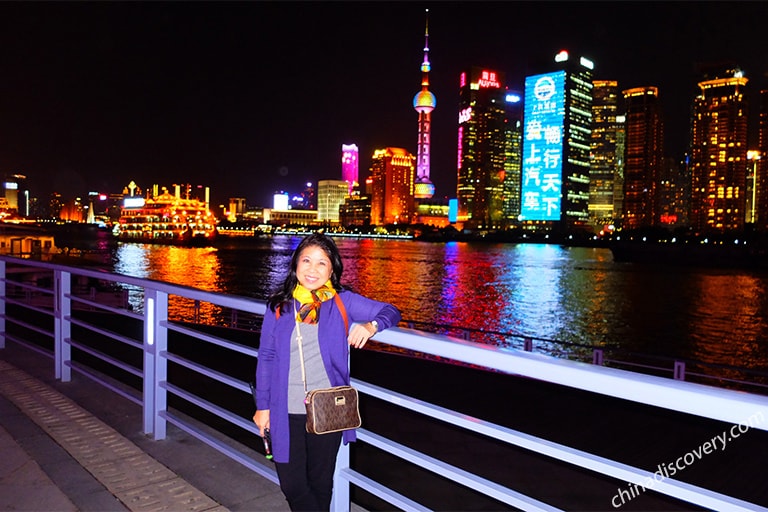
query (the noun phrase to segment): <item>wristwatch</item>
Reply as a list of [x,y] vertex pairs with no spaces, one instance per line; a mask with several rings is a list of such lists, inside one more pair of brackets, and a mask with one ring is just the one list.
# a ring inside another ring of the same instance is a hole
[[370,323],[374,328],[374,334],[378,332],[379,328],[378,323],[376,320],[372,320]]

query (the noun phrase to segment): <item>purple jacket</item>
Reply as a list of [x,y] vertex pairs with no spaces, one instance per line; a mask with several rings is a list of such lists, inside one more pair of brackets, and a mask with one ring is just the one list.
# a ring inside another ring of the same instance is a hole
[[[283,463],[288,462],[289,454],[288,413],[288,379],[290,360],[290,339],[295,326],[293,306],[290,311],[282,311],[279,319],[269,309],[265,315],[262,326],[256,373],[256,405],[259,410],[270,409],[270,431],[272,439],[274,461]],[[342,316],[334,300],[327,300],[320,306],[318,335],[320,351],[328,377],[332,386],[348,385],[350,381],[349,366],[349,349]],[[389,304],[373,300],[353,292],[345,290],[339,293],[347,312],[349,324],[369,322],[375,319],[380,331],[397,324],[401,316],[398,309]],[[344,444],[356,440],[355,430],[343,431]]]

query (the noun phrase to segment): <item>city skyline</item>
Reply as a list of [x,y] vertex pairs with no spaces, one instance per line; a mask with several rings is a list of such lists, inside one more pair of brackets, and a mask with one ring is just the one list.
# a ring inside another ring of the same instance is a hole
[[[757,40],[764,7],[752,2],[699,2],[635,3],[577,2],[275,3],[1,3],[4,81],[0,85],[0,163],[4,172],[27,174],[34,195],[56,190],[63,193],[117,192],[133,180],[146,189],[153,184],[192,183],[211,187],[215,206],[230,197],[246,197],[249,204],[267,205],[274,190],[298,191],[305,182],[341,178],[340,144],[356,144],[360,149],[360,177],[367,176],[374,149],[401,147],[416,155],[419,123],[411,102],[419,81],[424,41],[424,9],[429,7],[430,89],[440,101],[432,119],[431,181],[436,185],[436,197],[456,197],[456,145],[459,72],[470,65],[484,66],[505,72],[510,88],[520,89],[537,64],[549,62],[563,48],[595,61],[594,79],[618,80],[620,89],[657,86],[665,118],[665,155],[680,158],[688,137],[688,114],[697,91],[696,63],[731,61],[741,66],[749,80],[750,120],[756,119],[758,91],[765,87],[767,64]],[[568,25],[581,16],[583,21],[575,28]]]

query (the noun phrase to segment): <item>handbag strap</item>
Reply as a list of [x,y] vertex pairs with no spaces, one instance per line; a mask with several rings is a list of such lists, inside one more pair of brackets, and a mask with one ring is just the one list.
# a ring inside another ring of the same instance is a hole
[[[308,393],[306,378],[303,350],[303,338],[301,334],[300,323],[297,316],[294,313],[294,317],[296,324],[297,338],[302,376],[303,386],[304,386],[305,398]],[[347,312],[338,294],[334,294],[334,298],[339,308],[345,323],[345,333],[348,333],[349,328]],[[279,309],[278,307],[277,317],[279,318]]]

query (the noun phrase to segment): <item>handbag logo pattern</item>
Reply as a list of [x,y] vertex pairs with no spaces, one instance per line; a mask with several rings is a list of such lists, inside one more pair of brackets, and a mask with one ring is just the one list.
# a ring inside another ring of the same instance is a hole
[[361,419],[358,406],[358,393],[356,389],[350,386],[341,386],[337,387],[312,390],[307,395],[306,399],[307,421],[306,428],[309,433],[322,434],[357,428],[361,427]]

